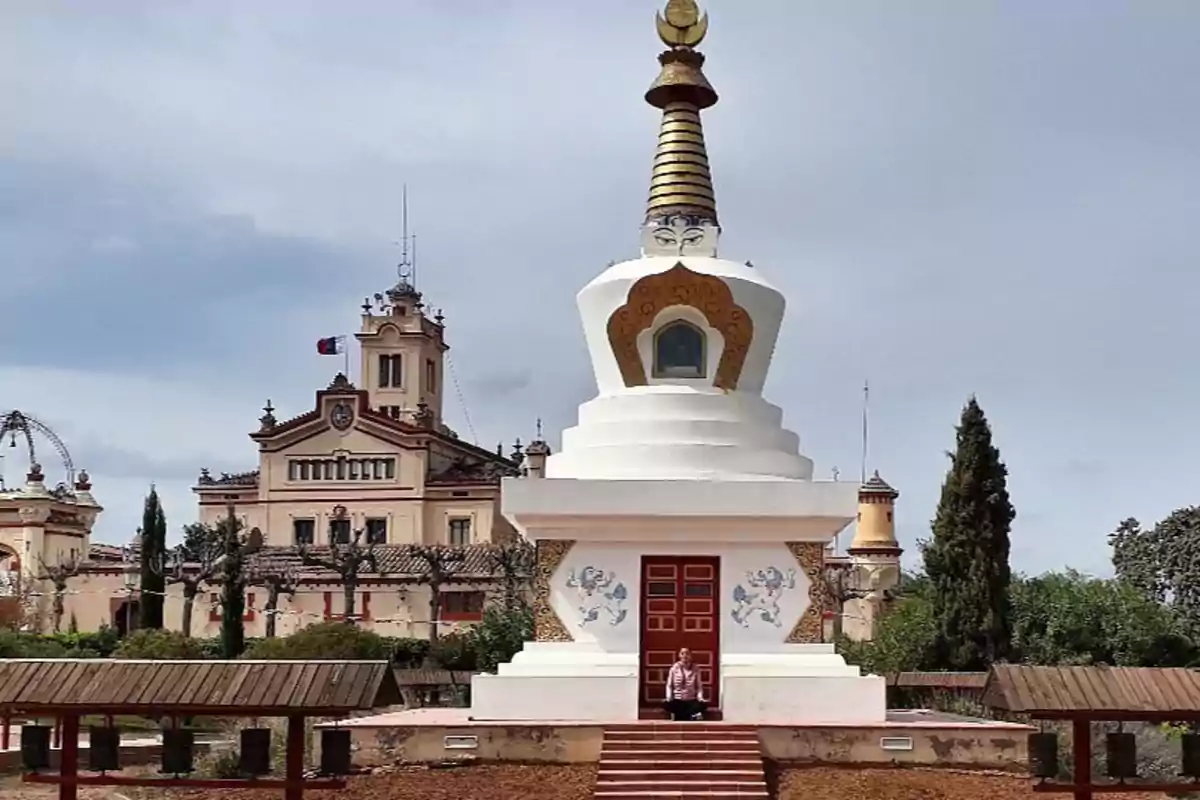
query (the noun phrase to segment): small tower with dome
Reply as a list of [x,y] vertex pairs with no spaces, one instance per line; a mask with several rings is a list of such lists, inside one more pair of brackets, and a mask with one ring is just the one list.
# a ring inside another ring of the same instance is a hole
[[868,640],[873,638],[877,622],[887,610],[892,592],[900,581],[900,559],[903,552],[896,538],[894,512],[899,492],[891,486],[875,471],[859,490],[859,508],[855,533],[847,550],[850,573],[848,583],[855,588],[854,597],[844,601],[842,631],[849,639]]
[[885,720],[885,681],[848,665],[823,638],[823,617],[832,604],[824,573],[824,548],[857,514],[859,483],[813,479],[813,461],[801,452],[800,437],[783,425],[783,410],[762,396],[787,303],[782,293],[751,263],[718,257],[721,231],[701,115],[719,99],[703,70],[706,58],[698,50],[710,22],[693,0],[670,0],[655,21],[661,42],[660,71],[644,99],[661,114],[638,258],[610,265],[579,292],[576,298],[598,392],[579,407],[577,424],[563,431],[559,451],[546,456],[542,476],[504,479],[501,510],[523,536],[536,544],[535,639],[495,674],[473,677],[471,716],[478,720],[564,719],[608,721],[637,718],[661,710],[667,674],[681,647],[691,650],[706,695],[728,722],[880,724]]

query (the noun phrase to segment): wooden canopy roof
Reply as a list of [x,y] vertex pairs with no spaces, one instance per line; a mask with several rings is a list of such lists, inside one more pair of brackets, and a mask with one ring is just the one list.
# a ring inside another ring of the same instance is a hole
[[1200,719],[1200,671],[1179,668],[1121,668],[1096,666],[1060,667],[1014,665],[996,665],[991,670],[982,696],[983,703],[993,708],[1043,719],[1071,719],[1161,721]]
[[242,716],[336,716],[402,702],[392,667],[383,661],[171,661],[54,659],[0,660],[0,711],[28,713],[78,712],[128,715],[167,714]]

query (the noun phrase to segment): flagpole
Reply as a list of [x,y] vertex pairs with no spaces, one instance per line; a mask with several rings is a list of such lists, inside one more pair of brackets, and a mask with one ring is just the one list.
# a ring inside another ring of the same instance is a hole
[[350,369],[350,357],[348,345],[348,336],[343,335],[341,338],[342,340],[342,346],[344,358],[344,373],[348,381],[351,380]]

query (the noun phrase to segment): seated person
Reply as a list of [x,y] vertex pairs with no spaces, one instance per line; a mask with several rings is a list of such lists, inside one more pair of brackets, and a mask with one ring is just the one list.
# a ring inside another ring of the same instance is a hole
[[667,694],[665,706],[672,720],[676,721],[693,720],[702,720],[707,707],[700,682],[699,672],[693,663],[689,648],[682,648],[679,653],[679,659],[670,669],[666,682]]

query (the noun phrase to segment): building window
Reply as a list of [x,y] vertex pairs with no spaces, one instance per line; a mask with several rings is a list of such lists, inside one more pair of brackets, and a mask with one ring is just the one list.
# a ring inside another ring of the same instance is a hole
[[706,377],[706,343],[704,334],[698,327],[684,320],[677,320],[666,325],[655,334],[653,350],[654,362],[653,376],[657,378],[678,378],[693,379]]
[[379,364],[379,386],[383,388],[402,388],[403,384],[402,355],[397,354],[380,355],[378,360]]
[[437,389],[437,381],[436,364],[433,359],[427,359],[425,364],[426,370],[426,391],[430,393],[436,393]]
[[289,481],[323,481],[348,480],[352,481],[391,480],[395,477],[395,460],[380,458],[358,458],[348,459],[343,457],[338,459],[306,460],[294,460],[289,462],[288,469]]
[[441,601],[440,618],[445,621],[477,621],[482,619],[485,593],[476,591],[443,591],[441,595]]
[[293,541],[296,546],[314,545],[315,541],[315,519],[293,519]]
[[470,518],[453,518],[449,520],[449,544],[453,547],[464,547],[470,545],[471,541],[471,522]]
[[334,544],[343,545],[349,544],[351,540],[351,528],[349,519],[330,519],[330,533],[331,539]]
[[381,545],[387,543],[387,520],[384,518],[370,518],[366,520],[366,536],[367,544],[372,545]]

